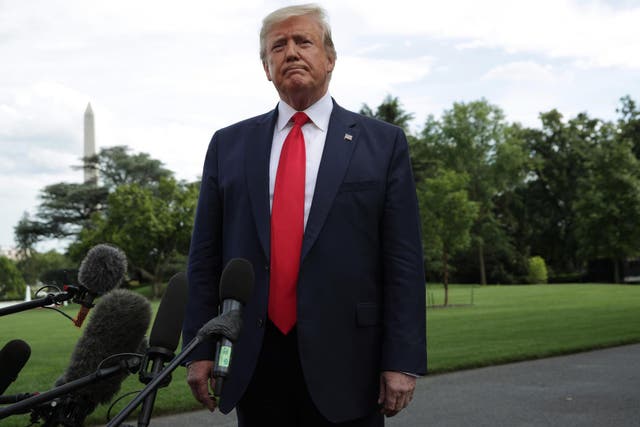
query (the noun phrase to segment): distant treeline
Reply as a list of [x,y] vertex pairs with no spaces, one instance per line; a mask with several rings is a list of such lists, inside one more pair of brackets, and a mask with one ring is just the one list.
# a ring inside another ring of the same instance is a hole
[[[501,109],[483,99],[467,103],[456,103],[437,118],[430,115],[417,133],[409,130],[413,115],[403,109],[398,98],[388,96],[375,110],[364,104],[361,113],[398,125],[407,133],[422,219],[423,242],[427,280],[468,283],[531,283],[547,279],[552,282],[592,280],[618,282],[637,274],[630,270],[640,251],[640,110],[630,96],[621,98],[616,121],[605,121],[582,113],[566,119],[556,109],[540,114],[540,127],[530,128],[507,121]],[[74,269],[92,245],[107,242],[119,246],[128,256],[131,283],[153,283],[156,296],[169,276],[185,267],[199,184],[175,180],[173,172],[145,153],[131,154],[126,146],[105,147],[96,155],[85,159],[75,168],[93,168],[99,171],[99,183],[55,183],[42,189],[36,214],[26,213],[14,229],[20,256],[18,267],[27,283],[34,283],[43,268]],[[70,242],[64,262],[38,262],[36,243],[48,239],[65,239]]]
[[408,125],[413,115],[404,111],[398,99],[388,96],[375,112],[365,104],[360,112],[401,126],[408,132],[413,167],[420,200],[427,271],[430,280],[443,279],[449,274],[451,281],[478,283],[525,283],[530,281],[530,259],[540,256],[546,263],[550,281],[560,282],[590,280],[619,282],[633,275],[640,280],[634,260],[640,253],[640,111],[629,95],[621,98],[615,122],[592,118],[585,112],[567,120],[556,110],[540,113],[540,127],[530,128],[506,121],[502,110],[484,100],[455,104],[438,118],[429,116],[418,133],[409,132]]

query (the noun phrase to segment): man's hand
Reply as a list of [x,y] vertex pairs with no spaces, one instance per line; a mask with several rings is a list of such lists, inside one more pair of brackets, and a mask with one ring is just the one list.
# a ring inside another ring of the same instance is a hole
[[215,398],[210,395],[209,390],[209,384],[213,390],[214,380],[212,376],[213,361],[207,360],[201,360],[199,361],[194,361],[187,367],[187,381],[195,399],[201,403],[212,412],[214,411],[217,405]]
[[387,417],[391,417],[395,415],[403,409],[407,407],[413,396],[416,382],[416,378],[412,376],[399,372],[389,371],[383,371],[380,377],[380,390],[378,402],[381,407],[380,411]]

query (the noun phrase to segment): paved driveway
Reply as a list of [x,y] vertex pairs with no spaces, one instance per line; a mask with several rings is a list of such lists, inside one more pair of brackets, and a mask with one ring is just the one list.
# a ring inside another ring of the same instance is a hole
[[[551,358],[425,377],[419,380],[413,402],[409,408],[385,423],[389,427],[412,427],[416,426],[437,427],[471,426],[476,427],[525,426],[592,427],[640,427],[640,344]],[[217,412],[198,411],[173,416],[152,418],[150,427],[188,426],[193,427],[236,427],[237,423],[233,414],[225,416]]]

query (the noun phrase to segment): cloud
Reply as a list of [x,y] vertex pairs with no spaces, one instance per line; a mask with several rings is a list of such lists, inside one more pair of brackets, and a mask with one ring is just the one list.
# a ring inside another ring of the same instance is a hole
[[487,72],[482,78],[488,80],[500,80],[520,82],[543,82],[541,83],[555,82],[558,78],[554,73],[552,66],[548,65],[541,65],[533,61],[518,61],[496,66]]
[[516,2],[508,0],[488,0],[480,2],[472,0],[428,1],[418,3],[405,0],[396,0],[393,7],[365,7],[364,2],[350,2],[362,6],[362,14],[368,30],[380,33],[425,35],[441,39],[458,40],[456,46],[463,49],[488,48],[502,49],[510,53],[526,52],[540,54],[553,58],[564,58],[573,59],[591,67],[622,67],[634,69],[640,68],[640,55],[631,54],[640,50],[640,6],[621,8],[616,8],[602,1],[552,0],[541,0],[534,2]]
[[88,96],[76,90],[53,81],[38,81],[26,86],[3,88],[4,96],[0,96],[0,141],[5,139],[26,140],[38,140],[47,135],[66,135],[70,140],[63,143],[67,146],[76,143],[80,135],[82,122],[76,112],[83,111],[87,104]]
[[[24,210],[34,210],[39,189],[57,181],[81,181],[83,172],[71,170],[82,154],[82,117],[88,101],[95,111],[97,148],[126,144],[135,152],[146,152],[165,163],[180,178],[192,180],[200,173],[207,144],[214,130],[273,108],[278,96],[264,75],[258,57],[258,31],[263,15],[290,2],[282,0],[230,2],[150,0],[95,2],[76,0],[34,0],[27,2],[0,2],[0,162],[0,202],[6,207],[0,214],[0,245],[11,244],[13,227]],[[541,0],[537,2],[436,0],[382,2],[358,0],[328,0],[323,3],[329,12],[339,55],[331,86],[331,93],[343,106],[357,111],[364,102],[375,108],[387,94],[398,96],[407,111],[414,113],[418,124],[430,113],[437,115],[454,101],[485,97],[504,108],[509,117],[535,120],[539,111],[553,106],[570,107],[570,102],[599,103],[575,96],[586,91],[573,85],[573,75],[609,66],[632,71],[640,67],[640,30],[640,9],[613,7],[601,1]],[[637,87],[620,77],[619,85],[630,92]],[[596,92],[607,85],[583,78]]]
[[359,56],[351,56],[347,55],[338,58],[331,84],[331,93],[339,99],[346,100],[358,100],[352,105],[345,105],[349,108],[359,109],[363,102],[371,106],[376,105],[389,93],[395,94],[405,85],[417,82],[429,75],[434,62],[433,58],[426,56],[410,59],[378,59]]

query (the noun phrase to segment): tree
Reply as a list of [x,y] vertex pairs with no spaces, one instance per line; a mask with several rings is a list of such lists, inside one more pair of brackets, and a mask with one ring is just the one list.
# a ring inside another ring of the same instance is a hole
[[26,212],[14,229],[15,239],[20,250],[25,254],[33,250],[36,243],[45,239],[73,238],[88,225],[94,214],[107,208],[108,197],[119,185],[135,183],[143,187],[155,187],[160,179],[173,176],[172,172],[164,168],[161,162],[150,158],[147,153],[129,154],[129,148],[122,146],[102,148],[97,155],[83,159],[83,165],[72,167],[79,170],[87,167],[97,169],[100,175],[100,184],[90,183],[68,183],[62,182],[50,185],[41,190],[40,195],[41,202],[33,220]]
[[57,270],[74,270],[77,268],[69,258],[62,254],[54,250],[43,253],[34,252],[21,258],[16,264],[26,283],[30,285],[34,285],[39,281],[44,282],[43,277],[47,272]]
[[575,204],[576,230],[576,238],[578,245],[578,254],[582,259],[610,258],[614,267],[614,280],[617,284],[621,281],[619,264],[627,257],[640,255],[640,225],[638,221],[640,217],[640,160],[634,156],[632,141],[617,134],[614,127],[609,124],[603,124],[599,131],[601,137],[599,143],[593,148],[593,152],[586,162],[585,173],[579,177]]
[[197,201],[198,183],[189,184],[170,178],[161,178],[155,189],[147,188],[137,184],[120,185],[108,198],[108,208],[92,217],[91,224],[83,229],[77,242],[70,246],[69,251],[72,257],[78,258],[95,244],[107,242],[120,247],[127,255],[130,271],[142,279],[152,283],[154,296],[159,297],[161,293],[160,284],[167,267],[177,256],[188,252],[193,218]]
[[525,205],[525,220],[533,232],[528,237],[531,254],[543,256],[554,273],[569,273],[580,269],[580,264],[576,234],[576,217],[574,206],[579,194],[578,181],[586,172],[586,161],[595,155],[592,151],[599,138],[598,130],[601,125],[600,121],[589,117],[583,113],[565,123],[561,114],[555,110],[541,114],[542,128],[524,131],[524,136],[530,156],[531,169],[525,186],[520,193]]
[[618,122],[619,136],[621,139],[628,140],[632,145],[632,150],[636,158],[640,159],[640,111],[635,103],[630,96],[621,97],[621,106],[616,110],[620,115]]
[[471,242],[470,230],[478,213],[477,204],[469,200],[467,191],[468,179],[466,175],[449,170],[441,170],[435,177],[426,179],[418,188],[418,192],[422,221],[423,243],[425,257],[428,263],[441,269],[445,292],[444,306],[448,305],[449,263],[450,258],[459,251],[467,248]]
[[376,109],[375,114],[367,104],[364,104],[359,112],[364,115],[375,118],[400,127],[406,132],[409,131],[408,126],[410,121],[413,120],[414,115],[405,111],[397,97],[392,97],[391,95],[387,95],[381,104]]
[[73,167],[77,169],[91,168],[97,170],[103,186],[112,191],[119,186],[127,184],[137,184],[143,187],[154,187],[163,178],[168,178],[173,176],[173,172],[165,168],[162,162],[156,159],[153,159],[146,153],[129,154],[130,150],[127,146],[115,146],[111,147],[102,148],[98,154],[89,157],[83,158],[83,165]]
[[31,220],[26,213],[15,228],[16,240],[20,248],[24,250],[31,249],[35,243],[45,238],[65,238],[76,235],[87,222],[93,213],[103,209],[108,191],[106,187],[97,187],[91,184],[65,183],[61,182],[47,186],[40,193],[41,202],[35,220]]
[[[450,110],[445,110],[440,120],[429,117],[416,145],[424,145],[421,149],[437,160],[438,164],[449,170],[468,175],[469,179],[466,189],[469,199],[477,204],[478,213],[472,231],[472,243],[476,251],[480,282],[486,285],[487,279],[485,260],[485,249],[488,243],[509,241],[509,237],[502,228],[495,215],[495,198],[521,181],[523,165],[525,158],[522,144],[515,138],[518,132],[510,132],[501,110],[484,99],[468,103],[455,103]],[[503,249],[509,248],[509,244],[502,244]]]
[[5,256],[0,256],[0,298],[5,299],[21,299],[25,292],[25,282],[14,262]]

